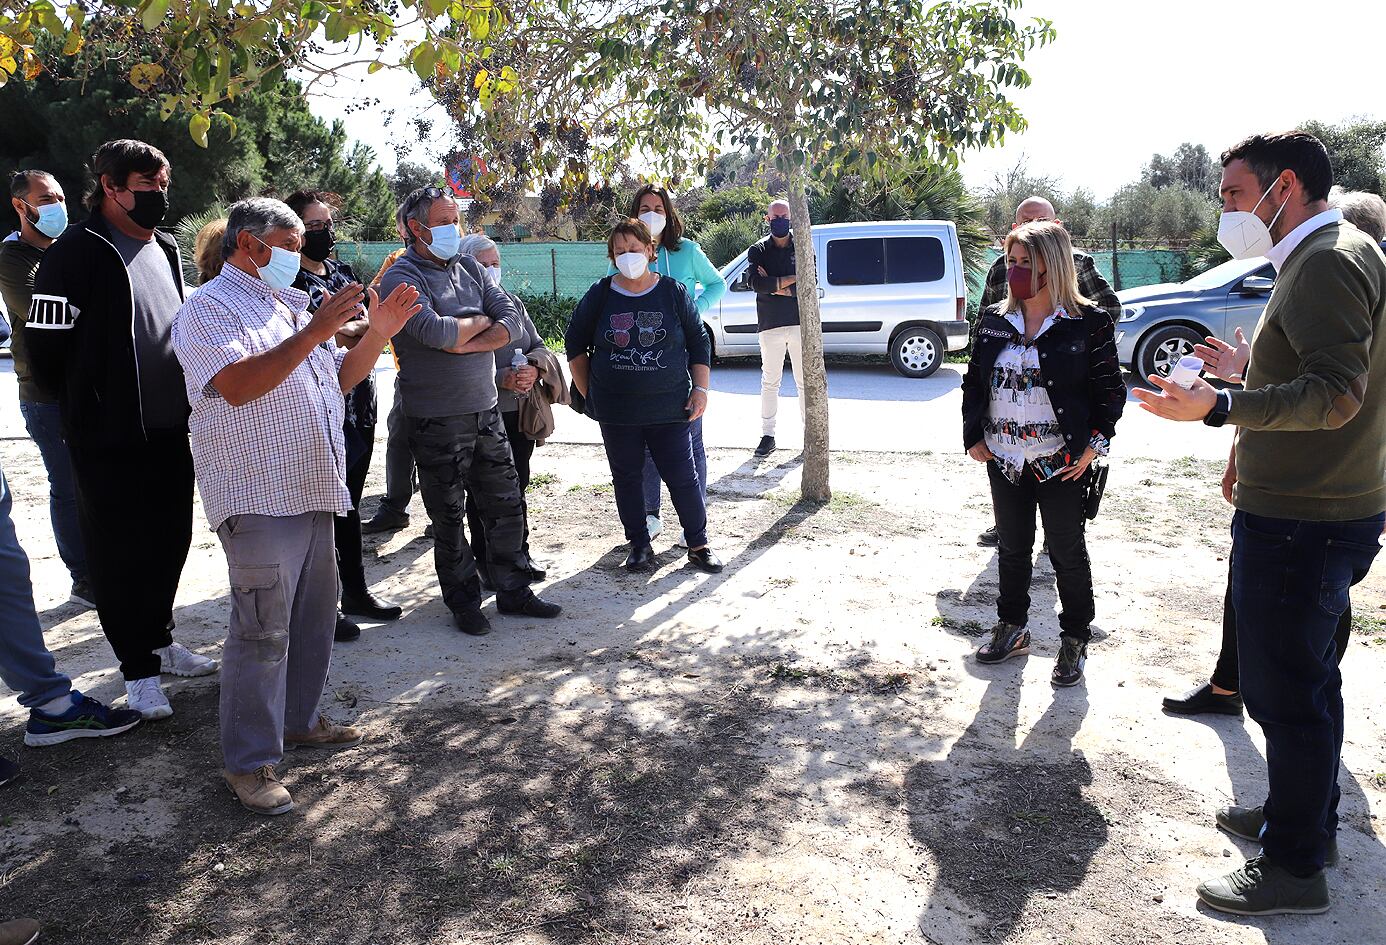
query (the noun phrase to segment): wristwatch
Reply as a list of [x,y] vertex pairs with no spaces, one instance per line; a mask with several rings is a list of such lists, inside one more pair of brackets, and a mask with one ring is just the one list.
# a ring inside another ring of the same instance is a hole
[[1217,392],[1215,405],[1205,417],[1203,423],[1211,427],[1222,427],[1228,419],[1231,407],[1231,397],[1230,392],[1224,390]]

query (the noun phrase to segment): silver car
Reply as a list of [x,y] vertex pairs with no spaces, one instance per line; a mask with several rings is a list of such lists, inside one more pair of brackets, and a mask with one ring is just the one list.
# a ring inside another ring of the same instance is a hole
[[1263,312],[1275,280],[1274,266],[1262,256],[1248,260],[1230,260],[1184,283],[1159,284],[1124,290],[1117,293],[1123,307],[1115,335],[1121,364],[1142,378],[1153,373],[1165,377],[1180,358],[1191,353],[1194,345],[1211,335],[1230,341],[1239,326],[1250,339]]
[[[885,354],[899,373],[919,379],[934,374],[949,352],[966,348],[969,337],[966,309],[967,290],[955,224],[947,221],[892,221],[827,224],[813,227],[825,354]],[[759,356],[755,295],[750,283],[745,252],[721,270],[729,288],[719,304],[703,317],[718,357]]]

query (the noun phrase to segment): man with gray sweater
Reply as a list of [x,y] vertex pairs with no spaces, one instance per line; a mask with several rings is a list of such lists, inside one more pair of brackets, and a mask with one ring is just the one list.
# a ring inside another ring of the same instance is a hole
[[426,187],[409,194],[398,213],[410,247],[386,272],[378,289],[382,297],[403,283],[419,288],[422,310],[408,321],[393,343],[399,362],[399,391],[408,425],[408,442],[419,471],[419,489],[434,530],[435,564],[443,595],[459,629],[474,636],[488,633],[491,625],[481,610],[481,589],[477,566],[463,534],[466,495],[470,492],[484,520],[489,573],[497,591],[498,612],[542,618],[556,617],[562,608],[537,598],[530,589],[522,555],[524,515],[520,486],[504,426],[497,410],[494,350],[505,347],[521,332],[519,315],[512,301],[472,257],[460,253],[459,211],[455,199],[437,187]]
[[1386,372],[1386,261],[1377,245],[1327,204],[1333,174],[1327,152],[1313,135],[1294,132],[1249,138],[1223,154],[1221,243],[1236,259],[1266,255],[1278,270],[1277,283],[1253,342],[1243,391],[1217,390],[1200,380],[1187,390],[1152,376],[1160,392],[1135,391],[1147,410],[1170,419],[1236,425],[1240,430],[1224,481],[1233,485],[1231,578],[1242,695],[1247,712],[1264,729],[1269,787],[1264,806],[1221,809],[1215,821],[1226,832],[1260,843],[1262,853],[1231,874],[1199,885],[1199,899],[1212,908],[1236,914],[1322,913],[1330,907],[1324,867],[1335,864],[1339,793],[1337,783],[1345,715],[1333,636],[1351,586],[1363,580],[1379,550],[1386,509],[1386,386],[1372,371]]

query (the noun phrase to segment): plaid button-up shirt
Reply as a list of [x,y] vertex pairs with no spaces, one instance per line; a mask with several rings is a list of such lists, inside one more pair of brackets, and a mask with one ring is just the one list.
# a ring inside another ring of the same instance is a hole
[[277,388],[238,408],[226,402],[211,381],[225,367],[278,346],[308,324],[308,294],[294,289],[274,291],[262,281],[228,264],[219,276],[200,288],[178,311],[172,330],[173,347],[184,370],[191,413],[189,424],[196,475],[209,523],[214,531],[229,517],[239,514],[290,516],[312,511],[349,512],[352,503],[345,481],[344,402],[337,373],[347,353],[330,340],[316,347]]
[[[1091,254],[1074,251],[1074,258],[1076,273],[1080,292],[1099,307],[1107,311],[1114,323],[1120,319],[1122,306],[1116,294],[1097,268]],[[1007,267],[1004,255],[995,260],[987,274],[986,282],[980,302],[980,310],[983,311],[1005,299],[1007,292]]]

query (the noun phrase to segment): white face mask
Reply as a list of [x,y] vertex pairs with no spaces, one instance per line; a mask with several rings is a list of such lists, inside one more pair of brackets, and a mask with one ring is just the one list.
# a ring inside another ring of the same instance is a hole
[[487,272],[493,281],[497,286],[501,286],[502,273],[500,265],[491,266],[485,267]]
[[1220,218],[1217,236],[1218,241],[1234,259],[1243,260],[1265,255],[1274,245],[1271,229],[1288,203],[1288,195],[1268,226],[1255,212],[1270,193],[1269,188],[1251,211],[1236,211],[1224,212]]
[[663,213],[655,211],[647,211],[640,214],[638,219],[647,226],[651,234],[655,239],[659,238],[666,225],[666,219]]
[[618,255],[615,260],[615,265],[622,275],[631,280],[638,279],[647,272],[649,263],[648,256],[644,253],[633,252]]

